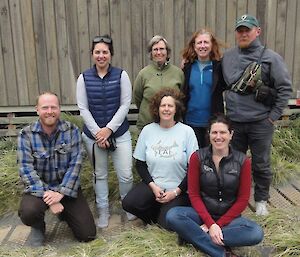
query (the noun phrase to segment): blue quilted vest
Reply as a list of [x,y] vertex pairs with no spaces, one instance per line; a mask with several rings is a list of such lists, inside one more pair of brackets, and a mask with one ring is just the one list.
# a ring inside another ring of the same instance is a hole
[[[120,84],[122,69],[110,66],[106,75],[102,78],[99,77],[97,72],[95,64],[93,67],[83,72],[83,75],[85,83],[89,109],[94,119],[99,127],[105,127],[107,124],[113,117],[119,108],[120,106],[120,97],[121,93]],[[127,118],[126,118],[116,132],[114,133],[114,137],[118,137],[124,134],[129,128],[129,124]],[[93,135],[91,133],[85,125],[84,126],[83,131],[89,138],[94,139]]]

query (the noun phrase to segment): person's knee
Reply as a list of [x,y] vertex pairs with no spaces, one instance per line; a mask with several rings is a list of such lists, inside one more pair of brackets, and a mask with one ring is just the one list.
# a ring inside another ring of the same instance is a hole
[[264,237],[264,233],[262,228],[258,225],[253,229],[252,238],[251,236],[252,245],[258,244],[262,241]]
[[132,211],[133,207],[132,203],[129,198],[130,197],[125,196],[125,197],[122,201],[122,207],[125,211],[129,212]]
[[34,224],[38,222],[39,217],[41,217],[41,210],[35,206],[34,205],[31,205],[27,206],[23,206],[23,207],[19,209],[18,213],[21,220],[24,224],[28,226],[32,226]]
[[173,225],[177,222],[179,213],[178,212],[176,209],[177,208],[174,208],[170,209],[166,214],[166,218],[165,216],[166,221],[166,225],[168,228],[172,228]]
[[82,229],[82,230],[75,234],[76,239],[80,242],[88,242],[94,240],[96,237],[96,229],[95,225],[91,225],[90,227],[89,225],[90,229],[86,228]]

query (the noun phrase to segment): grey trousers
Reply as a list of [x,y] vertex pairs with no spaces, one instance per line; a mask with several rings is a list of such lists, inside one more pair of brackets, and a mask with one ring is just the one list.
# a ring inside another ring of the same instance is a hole
[[234,131],[232,142],[232,145],[234,149],[241,151],[245,153],[249,147],[252,157],[252,171],[253,179],[255,184],[255,188],[254,197],[255,201],[265,201],[269,199],[269,188],[271,184],[272,180],[271,162],[270,157],[272,139],[274,130],[274,125],[267,119],[258,121],[242,123],[237,122],[233,122],[232,124]]

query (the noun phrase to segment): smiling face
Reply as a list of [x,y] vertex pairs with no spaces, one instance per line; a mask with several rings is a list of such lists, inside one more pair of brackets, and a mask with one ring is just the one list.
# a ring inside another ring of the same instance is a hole
[[230,141],[232,138],[233,132],[230,132],[227,124],[225,124],[221,122],[217,122],[212,124],[210,130],[209,134],[210,142],[212,146],[213,150],[218,151],[225,151],[228,149]]
[[111,54],[109,48],[109,47],[106,43],[100,42],[102,43],[97,43],[94,47],[92,54],[93,60],[98,70],[108,69],[109,65],[111,61]]
[[174,123],[174,118],[176,111],[176,106],[174,98],[170,96],[166,96],[162,98],[161,101],[159,108],[159,112],[160,122]]
[[152,56],[152,60],[158,63],[159,65],[164,64],[167,60],[168,55],[165,42],[162,40],[152,46],[152,50],[151,54]]
[[258,27],[249,28],[245,26],[241,26],[237,28],[235,33],[236,35],[236,39],[237,43],[240,48],[246,48],[260,35],[261,29]]
[[211,36],[208,34],[199,34],[195,39],[194,48],[199,60],[204,61],[210,60],[210,53],[212,49],[212,47]]
[[40,122],[44,131],[49,134],[49,133],[53,132],[56,128],[57,121],[59,120],[60,114],[60,107],[58,99],[56,95],[46,93],[40,96],[36,107],[37,114],[39,115]]

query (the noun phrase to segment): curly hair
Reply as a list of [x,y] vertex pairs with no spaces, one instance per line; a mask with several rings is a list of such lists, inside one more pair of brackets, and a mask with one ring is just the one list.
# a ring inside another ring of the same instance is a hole
[[159,91],[151,98],[149,108],[150,113],[154,121],[154,122],[158,123],[160,122],[159,109],[161,102],[162,98],[168,96],[172,97],[175,101],[176,111],[174,118],[175,121],[177,122],[182,120],[184,109],[183,100],[184,96],[178,89],[167,87],[165,87]]
[[186,47],[183,49],[182,54],[183,59],[185,62],[192,63],[198,58],[196,53],[194,49],[195,41],[196,38],[200,35],[206,34],[210,36],[211,41],[212,45],[212,49],[210,53],[210,60],[215,60],[219,61],[221,59],[222,55],[220,48],[226,46],[220,42],[219,41],[209,29],[205,28],[204,28],[195,32],[190,39]]

